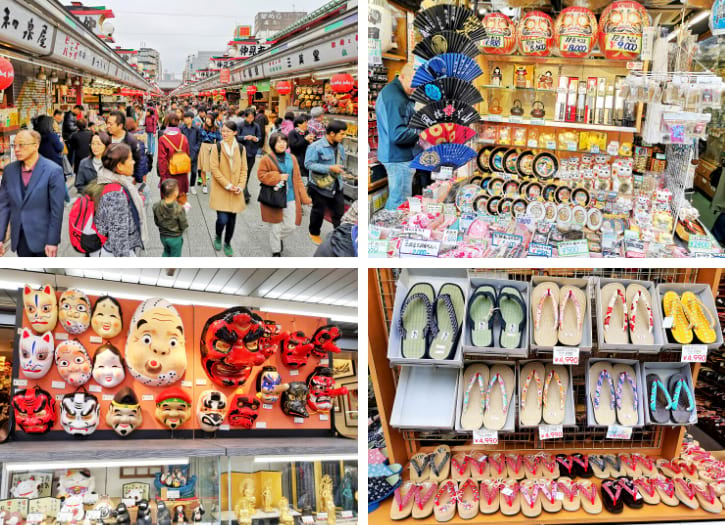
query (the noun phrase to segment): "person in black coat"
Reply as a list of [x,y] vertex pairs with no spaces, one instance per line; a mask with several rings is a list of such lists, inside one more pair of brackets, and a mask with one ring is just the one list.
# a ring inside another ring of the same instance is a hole
[[302,177],[306,178],[310,174],[304,165],[305,157],[308,146],[314,141],[314,134],[308,132],[308,117],[305,115],[299,115],[294,120],[294,129],[288,135],[288,142],[291,153],[297,158]]
[[188,110],[184,115],[183,123],[180,127],[180,130],[188,140],[189,144],[189,154],[191,161],[190,188],[191,193],[195,195],[196,193],[197,165],[198,155],[201,147],[202,139],[201,132],[199,128],[193,125],[194,114]]
[[73,133],[74,133],[78,130],[77,123],[77,119],[81,117],[84,109],[82,105],[78,104],[70,111],[65,114],[62,129],[62,134],[64,142],[68,142]]
[[98,132],[92,135],[90,143],[91,154],[82,160],[79,166],[76,176],[74,184],[79,195],[83,193],[88,184],[97,178],[98,173],[102,168],[102,156],[106,149],[111,143],[111,138],[106,132]]
[[90,149],[90,143],[93,136],[93,132],[87,129],[87,121],[83,118],[79,118],[77,121],[78,130],[71,136],[68,145],[69,155],[74,167],[74,173],[78,173],[80,162],[91,154]]
[[251,196],[247,188],[248,183],[251,177],[252,169],[256,159],[257,152],[264,143],[264,138],[263,133],[259,125],[255,120],[255,114],[253,110],[247,110],[244,115],[244,120],[241,126],[238,130],[237,137],[237,141],[243,145],[246,153],[247,167],[247,177],[244,192],[245,200],[248,205]]
[[41,135],[41,139],[38,153],[63,168],[62,155],[64,148],[63,144],[58,136],[54,131],[52,117],[45,115],[40,115],[32,120],[33,129]]

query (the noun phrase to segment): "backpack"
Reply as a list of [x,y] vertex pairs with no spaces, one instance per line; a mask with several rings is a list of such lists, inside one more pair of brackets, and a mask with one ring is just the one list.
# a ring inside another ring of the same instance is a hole
[[[219,163],[221,164],[221,160],[222,144],[221,142],[216,142],[216,147],[218,154]],[[238,147],[239,149],[240,155],[243,159],[245,153],[243,149],[243,145],[241,143],[237,142]]]
[[[78,252],[85,254],[94,252],[100,250],[108,238],[100,234],[97,230],[94,219],[95,213],[95,206],[93,198],[89,194],[85,194],[74,201],[69,212],[69,235],[72,247]],[[104,186],[101,195],[114,191],[124,190],[119,183],[111,183]]]
[[183,151],[183,145],[185,138],[183,134],[181,134],[181,138],[180,147],[176,148],[166,134],[162,137],[175,151],[169,161],[169,174],[176,175],[188,174],[191,170],[191,160],[189,155]]

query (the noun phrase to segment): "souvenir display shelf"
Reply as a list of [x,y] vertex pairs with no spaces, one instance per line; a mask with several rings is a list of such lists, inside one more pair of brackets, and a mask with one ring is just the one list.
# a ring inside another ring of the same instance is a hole
[[[575,428],[565,428],[563,440],[540,440],[536,429],[518,429],[513,432],[499,433],[498,446],[473,445],[470,436],[452,431],[403,431],[390,427],[390,421],[400,368],[391,365],[387,358],[388,330],[393,317],[397,278],[396,270],[385,268],[381,269],[369,269],[368,280],[369,312],[368,358],[371,379],[382,424],[390,462],[403,464],[407,469],[408,459],[418,452],[432,452],[438,444],[444,442],[450,445],[452,454],[465,450],[478,450],[487,452],[548,453],[614,453],[622,451],[671,459],[679,456],[686,427],[646,426],[634,429],[630,440],[605,440],[606,429],[577,424]],[[533,276],[564,277],[598,276],[672,283],[700,283],[708,285],[717,297],[723,270],[713,268],[691,269],[622,269],[610,270],[584,269],[514,270],[475,270],[488,277],[528,282]],[[662,511],[662,507],[636,510],[626,509],[621,514],[601,513],[593,516],[582,511],[574,512],[544,513],[533,520],[520,514],[504,518],[500,513],[481,518],[487,523],[552,523],[682,521],[713,519],[713,515],[700,509],[694,510],[680,506]],[[599,350],[594,336],[591,357],[626,357],[643,361],[680,361],[679,352],[664,350],[655,355],[635,354],[622,355],[616,352]],[[371,524],[389,522],[391,498],[381,504],[381,508],[368,516]],[[516,358],[488,357],[472,358],[466,355],[466,362],[495,359],[514,362]],[[696,383],[700,365],[696,363],[691,365],[693,382]],[[450,523],[465,523],[456,514]],[[536,352],[530,349],[528,358],[537,358]],[[436,523],[432,516],[420,522]],[[437,275],[445,270],[430,270]],[[594,319],[596,308],[589,309]],[[575,366],[573,370],[575,379],[578,373]],[[584,409],[578,405],[577,412]]]

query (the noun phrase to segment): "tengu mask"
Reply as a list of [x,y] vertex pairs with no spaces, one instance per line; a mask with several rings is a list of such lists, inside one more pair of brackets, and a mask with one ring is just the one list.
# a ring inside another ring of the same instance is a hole
[[45,376],[48,372],[53,364],[54,350],[54,340],[51,332],[47,332],[39,336],[33,335],[31,331],[27,328],[23,328],[19,343],[20,367],[25,377],[33,379],[39,379]]
[[313,345],[302,331],[298,331],[293,333],[284,333],[281,340],[281,345],[282,361],[287,367],[295,369],[299,368],[307,364]]
[[232,397],[231,404],[231,409],[229,413],[229,422],[232,427],[240,427],[246,429],[251,429],[259,414],[259,408],[260,404],[258,400],[250,396],[236,394]]
[[55,354],[55,360],[56,366],[60,375],[70,386],[75,387],[82,386],[90,379],[92,367],[89,355],[85,348],[79,341],[75,340],[63,341],[57,346]]
[[118,434],[125,437],[132,433],[135,429],[141,426],[143,419],[142,411],[137,396],[130,387],[122,387],[115,395],[108,409],[106,416],[106,423]]
[[281,326],[274,321],[268,320],[264,320],[263,324],[264,330],[263,336],[260,338],[259,343],[260,351],[268,358],[278,351],[280,342],[282,337],[281,330]]
[[213,390],[207,390],[202,392],[197,402],[197,419],[201,429],[207,432],[214,432],[219,428],[227,414],[228,404],[227,398],[225,394],[219,391]]
[[325,325],[316,330],[312,338],[312,343],[314,346],[312,353],[317,357],[322,358],[326,357],[329,352],[338,353],[342,350],[334,343],[341,337],[340,329],[334,325]]
[[282,384],[281,377],[277,370],[274,366],[265,366],[259,372],[256,379],[256,388],[257,392],[256,397],[262,401],[262,403],[271,404],[275,403],[279,398],[279,394],[288,388],[288,384]]
[[118,349],[110,343],[106,343],[96,349],[93,360],[93,366],[92,375],[95,381],[100,385],[107,388],[112,388],[120,384],[125,378],[125,372],[123,359]]
[[75,289],[68,289],[61,294],[59,304],[59,311],[58,315],[61,327],[68,333],[75,335],[80,334],[86,331],[90,324],[90,318],[91,304],[86,294],[79,290]]
[[166,389],[157,395],[155,415],[157,420],[170,429],[174,430],[184,424],[191,417],[191,398],[186,392],[179,388],[175,387],[171,387]]
[[338,396],[347,394],[348,390],[346,387],[334,388],[333,369],[326,367],[318,367],[307,377],[307,385],[309,392],[307,404],[311,411],[316,412],[329,413],[332,407],[332,398]]
[[201,339],[201,351],[203,367],[211,381],[220,386],[241,386],[247,381],[254,366],[262,365],[265,361],[267,356],[260,350],[260,339],[264,334],[264,327],[263,320],[258,315],[243,307],[234,307],[215,315],[208,319],[203,329]]
[[92,394],[82,391],[77,392],[64,395],[61,404],[61,411],[60,422],[63,428],[68,434],[89,435],[95,431],[99,422],[100,406],[96,397]]
[[98,299],[94,305],[91,317],[91,327],[96,334],[105,339],[110,339],[115,337],[120,334],[123,328],[123,322],[120,303],[115,299],[109,296],[105,296]]
[[50,430],[54,423],[56,418],[55,405],[55,401],[50,393],[38,387],[34,387],[29,389],[18,391],[12,398],[12,404],[14,411],[16,425],[23,431],[27,433],[37,433],[41,434]]
[[287,390],[282,393],[281,399],[282,409],[284,413],[290,416],[307,418],[309,415],[306,408],[308,394],[308,390],[305,384],[300,382],[291,382]]
[[58,314],[57,299],[53,287],[49,285],[45,285],[39,290],[33,290],[29,285],[25,285],[23,295],[23,301],[25,314],[34,331],[41,334],[53,330],[57,324]]

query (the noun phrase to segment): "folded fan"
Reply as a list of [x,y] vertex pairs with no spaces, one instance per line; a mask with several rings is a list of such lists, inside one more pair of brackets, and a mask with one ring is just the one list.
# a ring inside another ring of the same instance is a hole
[[464,144],[476,135],[475,131],[469,127],[463,126],[453,123],[442,123],[430,127],[422,132],[420,136],[424,141],[430,144],[435,145],[446,143]]
[[436,171],[443,166],[449,166],[455,169],[459,168],[464,165],[476,156],[476,152],[471,148],[465,145],[459,144],[443,143],[432,147],[420,153],[411,163],[410,167],[426,171]]
[[414,47],[413,54],[425,60],[444,53],[460,53],[475,59],[480,52],[478,48],[473,41],[464,34],[459,33],[455,31],[444,31],[431,35],[425,38]]
[[485,37],[486,32],[481,23],[472,10],[466,7],[450,4],[440,4],[424,10],[417,14],[414,21],[414,26],[426,37],[449,30],[461,32],[474,41],[479,40]]
[[470,105],[475,105],[483,100],[481,95],[477,89],[470,83],[458,78],[449,78],[448,77],[438,79],[418,87],[414,92],[411,97],[414,101],[426,104],[443,100],[458,100]]
[[411,86],[415,88],[440,78],[449,77],[458,78],[462,80],[470,82],[482,74],[481,70],[477,63],[471,58],[465,55],[458,53],[446,53],[432,58],[424,65],[418,68],[414,76]]
[[479,113],[471,106],[460,101],[442,101],[427,105],[416,112],[409,122],[409,127],[420,129],[425,129],[438,123],[451,122],[466,126],[480,119]]

